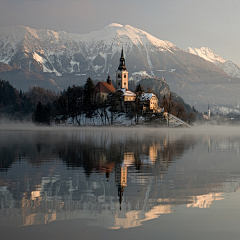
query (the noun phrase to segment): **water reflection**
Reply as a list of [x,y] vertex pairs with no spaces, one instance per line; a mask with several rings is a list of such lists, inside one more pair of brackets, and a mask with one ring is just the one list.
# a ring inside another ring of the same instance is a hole
[[[233,191],[239,187],[239,162],[236,156],[239,151],[240,141],[238,137],[225,138],[207,135],[197,135],[173,131],[149,130],[145,132],[136,129],[90,130],[92,129],[71,131],[0,131],[0,170],[0,226],[8,225],[21,226],[44,224],[54,221],[73,219],[87,219],[91,225],[114,229],[119,228],[127,228],[139,226],[145,221],[156,218],[163,214],[173,213],[174,206],[184,204],[188,207],[208,208],[215,201],[223,199],[223,192]],[[226,163],[226,157],[231,163]]]
[[193,202],[189,204],[187,204],[187,207],[191,207],[204,208],[209,208],[212,204],[214,201],[223,200],[223,193],[210,193],[208,194],[196,196],[193,197]]

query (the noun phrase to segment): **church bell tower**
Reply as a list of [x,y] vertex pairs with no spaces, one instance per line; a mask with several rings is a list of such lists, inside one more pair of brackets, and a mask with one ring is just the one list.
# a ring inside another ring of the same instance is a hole
[[123,53],[123,48],[122,48],[120,61],[119,64],[118,70],[116,72],[116,84],[117,84],[116,88],[119,89],[123,88],[128,89],[128,71],[126,70],[124,54]]

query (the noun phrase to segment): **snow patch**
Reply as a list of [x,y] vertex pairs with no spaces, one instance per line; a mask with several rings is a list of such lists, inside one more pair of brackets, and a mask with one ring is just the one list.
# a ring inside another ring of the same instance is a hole
[[41,64],[43,68],[43,72],[51,73],[55,73],[57,77],[58,76],[62,76],[61,72],[60,74],[53,66],[53,70],[49,69],[46,65],[46,64],[48,61],[37,53],[35,51],[33,54],[33,59],[34,59],[39,63]]
[[116,23],[112,23],[107,26],[111,27],[123,27],[123,25]]
[[[79,125],[94,126],[98,126],[114,124],[115,126],[118,125],[126,126],[135,125],[135,118],[130,119],[125,113],[111,113],[109,109],[110,108],[108,108],[104,110],[100,109],[96,110],[92,117],[91,118],[87,117],[86,118],[86,114],[83,114],[76,117],[78,118],[70,118],[66,121],[69,123],[73,123],[74,125],[81,124]],[[143,122],[144,120],[145,119],[141,118],[140,117],[139,122]],[[111,118],[113,122],[111,124]]]
[[71,65],[70,72],[71,73],[75,72],[74,67],[76,64],[77,66],[79,71],[79,67],[80,63],[72,60],[70,62]]
[[95,72],[96,72],[102,68],[102,66],[96,65],[92,67]]
[[169,69],[167,70],[158,70],[156,71],[163,72],[175,72],[177,70],[175,69]]
[[142,94],[140,100],[141,98],[141,101],[147,100],[151,100],[151,98],[157,96],[155,94],[151,93],[144,93]]
[[77,76],[86,76],[88,74],[84,73],[85,74],[78,73],[80,74],[74,74]]
[[136,72],[132,73],[133,76],[138,75],[142,76],[143,78],[143,76],[146,77],[152,77],[145,71],[138,71],[140,72]]

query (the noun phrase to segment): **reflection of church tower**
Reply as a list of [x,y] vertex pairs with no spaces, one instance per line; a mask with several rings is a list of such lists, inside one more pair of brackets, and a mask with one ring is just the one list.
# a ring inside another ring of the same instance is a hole
[[209,105],[208,106],[208,118],[210,121],[211,111]]
[[115,182],[118,188],[118,193],[119,201],[120,205],[122,202],[124,187],[128,186],[127,185],[127,168],[123,163],[122,165],[118,164],[116,167],[115,172]]
[[126,70],[124,54],[123,55],[123,50],[122,48],[121,55],[119,66],[117,71],[116,72],[116,81],[117,87],[115,88],[119,89],[123,88],[128,89],[128,71]]

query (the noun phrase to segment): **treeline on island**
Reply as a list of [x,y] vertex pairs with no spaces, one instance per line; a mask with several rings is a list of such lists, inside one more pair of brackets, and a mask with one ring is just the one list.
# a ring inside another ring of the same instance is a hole
[[[97,100],[93,81],[89,77],[84,86],[76,86],[74,85],[59,93],[39,87],[32,87],[26,92],[18,91],[6,81],[0,79],[0,119],[8,119],[12,121],[32,121],[37,124],[50,125],[54,122],[60,122],[61,119],[67,119],[71,118],[72,122],[77,125],[84,125],[83,119],[87,118],[92,119],[97,115],[103,124],[114,124],[114,118],[120,114],[118,107],[119,102],[121,102],[122,98],[121,94],[118,92],[110,94],[104,101]],[[161,108],[186,122],[191,124],[202,116],[195,109],[184,102],[182,98],[172,93],[168,96],[165,96],[158,100]],[[163,112],[159,113],[148,112],[142,113],[139,98],[144,91],[140,84],[135,88],[136,97],[135,101],[129,105],[129,109],[125,114],[127,118],[132,119],[133,123],[138,124],[140,117],[144,118],[146,122],[151,122],[165,124],[164,119]]]

